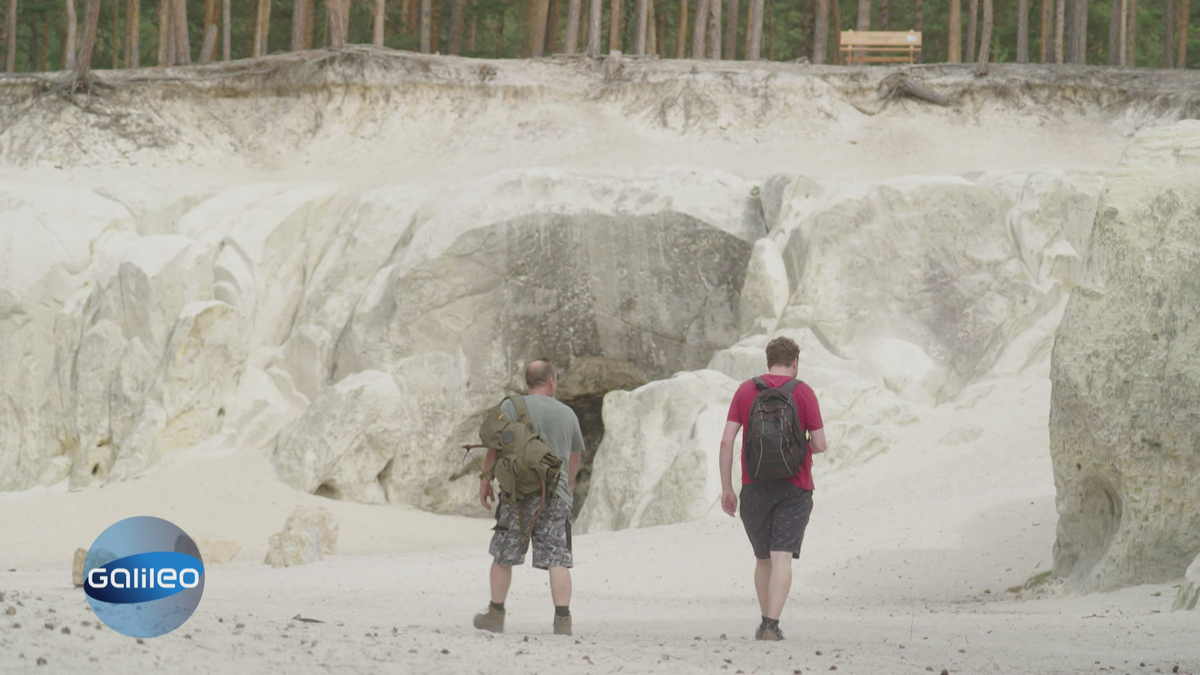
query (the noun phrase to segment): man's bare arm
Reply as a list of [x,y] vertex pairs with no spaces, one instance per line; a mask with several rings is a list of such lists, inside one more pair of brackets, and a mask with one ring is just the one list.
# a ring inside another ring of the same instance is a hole
[[720,444],[719,463],[722,485],[721,503],[723,510],[732,517],[736,511],[737,499],[733,489],[732,478],[732,467],[734,443],[741,425],[737,422],[727,421]]
[[573,493],[577,474],[581,464],[581,452],[572,452],[569,457],[568,466],[568,476],[569,490]]
[[810,439],[809,446],[813,454],[817,454],[825,452],[827,447],[826,438],[823,428],[810,431]]

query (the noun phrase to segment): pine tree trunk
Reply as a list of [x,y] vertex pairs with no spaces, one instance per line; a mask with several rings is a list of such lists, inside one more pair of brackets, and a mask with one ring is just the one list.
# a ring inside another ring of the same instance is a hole
[[549,7],[546,31],[544,53],[549,54],[559,53],[559,27],[561,11],[561,7],[560,0],[549,0],[550,4]]
[[1089,8],[1089,0],[1078,0],[1078,9],[1076,34],[1078,63],[1082,65],[1087,63],[1087,47]]
[[[431,29],[431,53],[437,54],[441,52],[441,10],[442,6],[440,1],[435,0],[432,6]],[[348,8],[350,0],[343,0],[344,6]],[[347,37],[349,29],[347,26]]]
[[[330,48],[339,49],[345,46],[346,42],[347,27],[344,21],[344,13],[341,5],[349,0],[325,0],[326,14],[326,19],[328,27],[328,41]],[[427,51],[424,47],[426,45],[423,35],[422,51]],[[424,0],[426,4],[432,0]],[[422,16],[423,22],[426,17]],[[423,25],[423,30],[427,27]]]
[[648,13],[648,0],[636,0],[635,9],[635,26],[633,50],[633,54],[638,55],[642,55],[646,53],[646,36]]
[[687,53],[688,4],[688,0],[679,0],[678,12],[675,59],[682,59],[686,57]]
[[827,50],[828,32],[829,4],[830,0],[816,0],[815,6],[814,29],[811,58],[812,64],[824,64]]
[[746,27],[744,35],[743,55],[747,60],[750,54],[752,35],[753,31],[752,28],[754,20],[754,2],[751,0],[747,2],[746,15]]
[[580,18],[582,11],[582,4],[581,0],[569,0],[568,5],[568,15],[564,49],[565,53],[570,54],[574,54],[578,52],[578,43]]
[[1016,62],[1020,64],[1025,64],[1029,62],[1029,24],[1028,19],[1029,5],[1028,7],[1029,0],[1018,0],[1018,26],[1017,41]]
[[499,17],[494,46],[494,58],[500,58],[502,53],[505,24],[505,17],[506,13],[501,12]]
[[403,28],[403,32],[410,35],[414,34],[414,28],[412,18],[414,0],[401,0],[400,9],[400,17]]
[[602,20],[603,0],[590,0],[587,48],[587,54],[592,57],[596,57],[600,52],[600,46],[602,30]]
[[306,10],[306,0],[293,0],[293,11],[291,25],[290,50],[294,52],[304,50],[303,42],[304,29],[307,22],[305,14]]
[[78,26],[77,21],[75,0],[66,0],[66,10],[67,16],[66,35],[64,43],[64,48],[63,69],[73,71],[76,66],[77,40],[77,34]]
[[962,38],[961,15],[961,0],[950,0],[948,50],[947,61],[953,63],[958,63],[962,61]]
[[691,56],[692,59],[700,59],[704,58],[705,52],[705,37],[707,30],[707,24],[708,6],[710,1],[720,1],[718,0],[698,0],[697,9],[694,21],[694,25]]
[[[453,55],[462,55],[463,35],[466,22],[466,0],[451,0],[451,9],[450,26],[447,49],[447,53]],[[377,31],[378,46],[383,46],[382,29],[380,27]],[[381,27],[383,19],[381,15],[378,19]],[[377,3],[382,4],[383,0],[377,0]]]
[[190,46],[186,8],[186,0],[174,0],[174,9],[172,21],[174,31],[175,57],[175,63],[181,65],[187,65],[191,63]]
[[1175,66],[1178,68],[1187,68],[1187,38],[1190,21],[1190,0],[1178,0],[1178,5],[1176,11],[1176,29],[1175,33],[1177,42],[1177,48],[1175,60]]
[[112,68],[115,71],[120,68],[120,60],[122,45],[120,15],[120,2],[117,0],[110,0],[112,22],[111,27]]
[[47,72],[48,60],[49,26],[49,13],[43,13],[37,52],[38,56],[37,61],[37,68],[38,72]]
[[218,38],[218,29],[216,24],[209,24],[205,31],[204,38],[202,45],[199,63],[203,65],[207,65],[213,61],[216,53]]
[[530,28],[532,40],[531,50],[531,56],[535,58],[543,56],[545,47],[545,43],[549,5],[549,0],[534,0],[534,11]]
[[747,27],[751,37],[748,49],[747,48],[746,59],[754,61],[761,59],[761,52],[765,4],[764,0],[752,0],[753,16],[751,25]]
[[432,20],[432,0],[421,0],[420,7],[419,49],[421,53],[427,54],[431,53],[432,36],[431,24]]
[[885,31],[890,30],[890,13],[889,0],[880,0],[880,7],[879,22],[880,30]]
[[123,35],[124,46],[123,53],[124,62],[127,68],[131,68],[132,58],[132,41],[137,22],[133,20],[134,15],[133,8],[133,0],[125,0],[125,14],[126,20]]
[[1070,31],[1070,36],[1067,42],[1068,48],[1067,63],[1086,64],[1087,36],[1087,21],[1088,7],[1087,0],[1071,0],[1069,25]]
[[1041,0],[1041,17],[1039,37],[1040,37],[1040,59],[1041,63],[1045,64],[1050,62],[1052,57],[1052,49],[1053,41],[1052,4],[1055,0]]
[[128,31],[126,68],[140,68],[140,50],[141,0],[129,0],[127,15]]
[[[86,80],[90,74],[92,60],[97,36],[100,10],[100,0],[87,0],[84,19],[84,29],[76,69],[76,81]],[[10,0],[9,6],[11,11],[15,9],[15,0]],[[15,20],[15,10],[12,14]]]
[[708,59],[719,60],[722,58],[722,26],[721,22],[722,6],[721,0],[710,0],[708,4],[709,14],[707,39],[708,55]]
[[[373,45],[377,47],[384,47],[386,13],[386,0],[375,0],[373,27]],[[454,17],[457,12],[458,18],[458,24],[459,46],[461,45],[462,24],[465,0],[453,0],[452,9],[452,41],[454,38],[453,33]],[[458,54],[457,49],[452,49],[451,53]]]
[[1062,64],[1064,61],[1064,46],[1063,42],[1064,38],[1065,22],[1065,0],[1056,0],[1055,19],[1055,31],[1054,44],[1055,64]]
[[477,40],[478,18],[474,10],[475,1],[471,0],[468,6],[469,10],[468,13],[470,17],[467,23],[467,35],[464,49],[464,53],[469,54],[475,54],[477,50]]
[[[261,23],[259,52],[261,56],[265,56],[269,54],[269,36],[270,24],[271,0],[261,0]],[[342,1],[349,2],[347,0]]]
[[[923,32],[924,28],[923,15],[923,8],[924,0],[914,0],[913,19],[913,29],[918,32]],[[918,50],[914,60],[918,63],[923,62],[923,52]]]
[[[231,60],[231,0],[222,0],[222,55],[223,61],[228,62]],[[313,0],[307,0],[306,11],[306,20],[311,26],[312,16]],[[309,43],[305,48],[312,47]]]
[[1175,19],[1175,5],[1174,0],[1166,0],[1166,6],[1164,16],[1164,58],[1163,67],[1168,69],[1173,68],[1174,60],[1174,40],[1173,42]]
[[16,49],[18,18],[17,13],[17,0],[8,0],[5,18],[6,71],[10,73],[15,72],[16,58]]
[[858,13],[855,31],[869,31],[871,27],[871,22],[870,18],[871,10],[871,0],[858,0]]
[[983,4],[982,31],[979,50],[979,56],[975,72],[976,77],[987,75],[988,71],[988,66],[993,28],[993,0],[983,0]]
[[968,0],[968,18],[967,37],[965,55],[965,61],[969,63],[975,61],[976,54],[977,38],[978,38],[977,31],[978,0]]
[[653,55],[657,54],[658,46],[656,31],[657,18],[654,5],[654,0],[647,0],[647,29],[645,41],[646,41],[646,54]]
[[216,0],[205,0],[204,5],[204,17],[202,27],[203,25],[205,31],[207,31],[207,27],[217,22],[217,15]]
[[[832,46],[833,56],[833,64],[841,64],[840,39],[841,27],[840,12],[839,8],[840,4],[839,0],[831,0],[832,17],[833,25],[833,34],[836,38]],[[959,0],[951,0],[952,4]]]
[[[736,60],[737,48],[737,41],[739,14],[740,10],[739,4],[739,0],[728,0],[727,12],[725,30],[725,39],[723,48],[723,52],[726,58],[732,60]],[[747,24],[747,33],[750,33],[750,28]],[[748,51],[745,56],[749,58]]]
[[611,0],[610,8],[608,48],[610,52],[614,50],[622,50],[622,39],[621,35],[623,2],[620,0]]
[[1128,13],[1126,37],[1126,55],[1125,64],[1129,67],[1136,67],[1137,43],[1137,38],[1138,0],[1127,0],[1128,4]]
[[652,17],[656,20],[654,21],[655,29],[655,48],[654,52],[661,58],[666,58],[666,11],[655,11],[654,2],[656,0],[651,0]]
[[1122,53],[1120,45],[1121,35],[1123,0],[1112,0],[1111,4],[1108,43],[1107,65],[1112,66],[1120,66]]
[[169,0],[160,0],[157,11],[158,31],[157,64],[160,68],[171,64],[170,46],[173,41],[171,29],[171,24],[169,6]]

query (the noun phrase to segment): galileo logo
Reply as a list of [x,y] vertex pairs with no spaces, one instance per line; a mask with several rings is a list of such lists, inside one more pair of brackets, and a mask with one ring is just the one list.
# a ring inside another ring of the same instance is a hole
[[109,527],[98,537],[89,550],[84,565],[84,587],[89,603],[97,617],[114,630],[128,636],[140,638],[157,637],[173,631],[188,620],[199,604],[204,588],[204,568],[198,549],[193,540],[177,526],[163,519],[142,516],[125,519]]

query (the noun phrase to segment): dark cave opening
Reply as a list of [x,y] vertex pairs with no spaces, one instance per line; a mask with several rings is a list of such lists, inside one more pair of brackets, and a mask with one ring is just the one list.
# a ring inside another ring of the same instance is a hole
[[592,465],[598,448],[604,436],[604,427],[602,415],[603,398],[606,392],[584,394],[563,402],[573,409],[579,419],[584,442],[584,450],[573,493],[574,500],[572,510],[573,517],[578,515],[587,497],[592,474]]

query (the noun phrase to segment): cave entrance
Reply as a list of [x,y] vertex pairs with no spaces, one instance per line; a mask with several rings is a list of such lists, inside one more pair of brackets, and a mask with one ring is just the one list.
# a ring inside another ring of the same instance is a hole
[[574,488],[572,514],[573,518],[578,515],[587,496],[592,474],[592,467],[595,456],[604,435],[604,427],[602,415],[603,398],[606,392],[583,395],[563,402],[574,410],[579,420],[584,442],[584,450],[582,454],[580,468],[577,474]]
[[576,481],[574,492],[573,515],[579,514],[587,498],[593,474],[593,464],[605,433],[602,414],[603,400],[606,394],[614,390],[632,390],[646,383],[648,379],[644,371],[637,365],[628,360],[602,357],[574,357],[560,375],[558,398],[574,410],[579,419],[585,447]]

